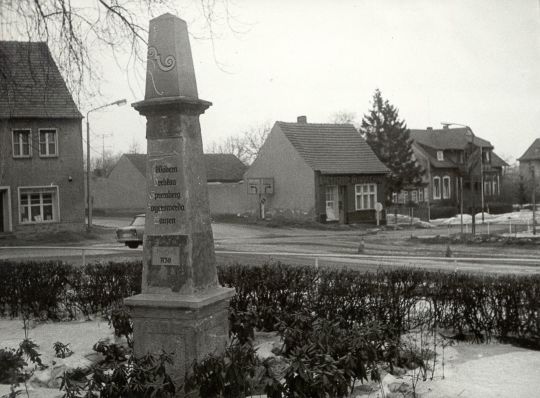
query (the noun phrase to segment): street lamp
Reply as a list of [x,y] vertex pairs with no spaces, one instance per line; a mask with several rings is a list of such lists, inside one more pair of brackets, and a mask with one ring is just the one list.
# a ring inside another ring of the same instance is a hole
[[90,132],[89,113],[108,107],[116,105],[121,106],[127,104],[127,99],[122,99],[114,102],[103,105],[89,110],[86,117],[87,137],[86,143],[87,145],[87,178],[86,182],[87,194],[87,199],[88,221],[87,228],[89,232],[92,225],[92,210],[90,184],[90,175],[91,171],[90,160]]

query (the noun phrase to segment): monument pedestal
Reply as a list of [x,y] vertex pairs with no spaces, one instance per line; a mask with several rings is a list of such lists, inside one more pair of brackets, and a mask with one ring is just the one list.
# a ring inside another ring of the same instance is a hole
[[219,354],[223,351],[228,341],[228,307],[230,298],[234,295],[234,289],[219,287],[214,290],[197,296],[191,295],[187,296],[164,294],[141,294],[127,298],[124,303],[130,308],[134,332],[134,347],[135,355],[140,356],[150,352],[158,355],[163,350],[168,353],[174,353],[173,364],[169,370],[170,374],[178,387],[183,382],[186,371],[190,368],[194,360],[203,358],[208,354]]
[[186,22],[170,14],[165,14],[150,21],[148,47],[145,99],[131,105],[147,119],[146,131],[148,160],[146,169],[147,183],[147,202],[143,257],[142,294],[127,298],[124,303],[130,308],[134,332],[134,355],[141,356],[148,353],[159,354],[163,351],[173,354],[173,364],[168,371],[179,389],[194,359],[201,361],[208,353],[221,354],[228,340],[228,305],[235,289],[221,287],[218,282],[209,207],[206,173],[199,118],[212,103],[198,98],[193,63]]

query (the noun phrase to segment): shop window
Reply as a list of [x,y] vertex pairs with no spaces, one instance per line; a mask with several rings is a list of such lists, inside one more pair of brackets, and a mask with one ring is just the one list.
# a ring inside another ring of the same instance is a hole
[[377,202],[377,193],[376,184],[356,184],[355,187],[355,198],[356,210],[363,210],[374,209]]
[[29,187],[27,188],[19,188],[19,201],[20,217],[19,221],[23,224],[28,223],[36,223],[53,222],[58,221],[58,187]]

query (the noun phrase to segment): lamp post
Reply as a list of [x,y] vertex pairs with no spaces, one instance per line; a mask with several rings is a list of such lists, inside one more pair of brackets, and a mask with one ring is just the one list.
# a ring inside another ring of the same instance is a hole
[[91,172],[90,159],[90,132],[89,113],[108,107],[116,105],[119,106],[125,105],[128,101],[126,99],[122,99],[114,102],[110,103],[91,109],[87,113],[86,119],[87,137],[86,143],[87,151],[87,168],[86,181],[87,197],[87,201],[88,221],[87,226],[88,232],[91,228],[92,224],[92,207],[91,198],[90,183],[91,179],[90,176]]

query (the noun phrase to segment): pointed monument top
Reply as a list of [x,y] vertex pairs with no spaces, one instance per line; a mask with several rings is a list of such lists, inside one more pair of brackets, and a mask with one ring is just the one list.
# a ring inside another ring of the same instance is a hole
[[197,99],[198,95],[193,63],[186,22],[169,13],[167,13],[150,20],[149,32],[145,100],[173,97],[185,97]]

